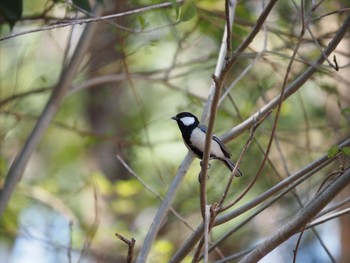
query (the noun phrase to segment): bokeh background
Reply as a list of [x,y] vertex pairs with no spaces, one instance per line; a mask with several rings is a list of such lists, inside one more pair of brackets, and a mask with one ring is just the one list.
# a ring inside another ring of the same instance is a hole
[[[0,182],[3,186],[10,167],[29,137],[60,78],[65,65],[71,63],[87,23],[55,28],[53,26],[92,16],[95,6],[103,2],[98,15],[125,14],[112,19],[94,22],[97,28],[57,111],[28,162],[22,177],[0,219],[0,262],[124,262],[128,247],[115,237],[115,232],[136,240],[136,255],[161,202],[158,197],[164,197],[187,150],[183,145],[176,123],[169,119],[181,111],[189,111],[200,117],[209,93],[225,26],[225,1],[202,0],[181,2],[171,1],[165,6],[153,6],[161,2],[144,0],[136,1],[64,1],[34,0],[23,2],[23,11],[20,16],[10,16],[6,10],[22,1],[1,4],[0,79]],[[349,137],[350,106],[350,42],[348,33],[334,53],[341,70],[337,71],[326,63],[294,94],[283,103],[277,129],[265,169],[252,189],[237,206],[251,200],[278,182],[332,150],[332,146]],[[220,136],[247,118],[281,92],[284,77],[301,29],[301,1],[278,1],[260,32],[230,72],[224,88],[231,89],[219,108],[214,130]],[[220,246],[221,254],[228,255],[247,249],[273,233],[300,209],[296,196],[304,203],[312,198],[330,173],[347,167],[347,156],[341,156],[329,166],[288,194],[236,232]],[[172,205],[183,220],[171,213],[167,215],[149,257],[149,262],[166,262],[200,222],[198,175],[200,170],[199,161],[194,160]],[[319,1],[314,11],[311,1],[305,1],[305,16],[310,22],[287,81],[293,81],[320,55],[349,14],[349,1]],[[303,235],[297,262],[332,262],[332,258],[325,251],[325,246],[336,262],[349,262],[350,217],[345,215],[318,226],[319,241],[310,230]],[[249,184],[261,163],[269,140],[276,111],[261,124],[240,166],[245,176],[234,180],[229,195],[232,200]],[[251,30],[267,1],[251,1],[237,2],[232,32],[232,45],[234,51]],[[210,168],[207,190],[209,203],[217,201],[223,191],[228,174],[225,167],[213,160]],[[265,257],[265,262],[292,262],[296,236]],[[233,160],[237,159],[250,133],[249,129],[227,144],[233,154]],[[214,229],[212,236],[214,241],[246,217],[248,213]],[[333,203],[348,199],[350,187],[346,189]],[[214,251],[210,258],[213,262],[221,257]],[[31,29],[39,31],[16,36]],[[185,262],[192,262],[190,254]]]

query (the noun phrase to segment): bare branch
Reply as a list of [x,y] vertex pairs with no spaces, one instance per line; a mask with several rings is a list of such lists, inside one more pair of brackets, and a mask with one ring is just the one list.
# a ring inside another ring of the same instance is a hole
[[191,154],[187,154],[185,158],[179,167],[175,177],[171,184],[161,205],[157,212],[145,238],[144,242],[140,251],[136,262],[141,263],[146,262],[147,257],[158,232],[167,213],[170,208],[172,202],[175,197],[177,191],[189,167],[193,160],[193,156]]
[[314,198],[292,219],[284,226],[280,229],[274,235],[267,239],[262,243],[258,245],[255,249],[243,258],[239,263],[257,262],[276,247],[282,243],[295,234],[313,218],[324,207],[348,184],[350,183],[350,169],[348,169],[332,183],[322,192]]
[[[23,35],[32,33],[45,31],[64,27],[76,25],[80,25],[89,23],[94,22],[99,22],[113,19],[119,17],[126,16],[139,13],[144,12],[151,10],[156,9],[167,7],[171,7],[173,3],[169,2],[165,2],[167,3],[162,3],[149,6],[141,8],[128,11],[121,13],[104,16],[99,17],[98,15],[94,15],[98,17],[82,19],[63,21],[58,21],[54,24],[52,25],[25,31],[16,33],[0,38],[0,41],[16,37]],[[178,3],[182,3],[185,1],[181,0],[177,0]]]
[[[276,107],[281,99],[281,94],[273,99],[268,103],[247,119],[223,135],[221,139],[226,142],[233,139],[251,127],[254,123],[254,119],[265,114]],[[298,90],[319,68],[325,60],[324,55],[321,54],[317,60],[306,70],[303,71],[299,77],[286,87],[283,97],[284,101],[286,99]],[[325,49],[324,53],[327,57],[332,53],[343,38],[347,32],[348,28],[350,25],[350,16],[348,16],[333,38]]]
[[115,236],[119,238],[122,241],[128,245],[128,253],[126,262],[129,263],[133,262],[132,261],[134,250],[134,248],[136,241],[134,238],[132,238],[129,240],[124,237],[121,235],[117,233],[115,233]]
[[[283,191],[286,193],[305,180],[309,177],[313,175],[318,171],[328,165],[338,157],[330,158],[326,155],[311,163],[303,168],[299,171],[280,182],[252,200],[252,201],[246,203],[240,207],[224,215],[219,216],[216,218],[215,225],[219,225],[229,221],[239,216],[262,203],[266,200],[289,186],[291,187]],[[204,227],[203,223],[202,223],[183,244],[176,252],[170,260],[171,263],[179,262],[185,258],[185,257],[191,250],[202,236],[203,231]],[[338,146],[340,149],[350,145],[350,138]],[[280,196],[284,196],[282,192]],[[290,185],[294,183],[296,185]],[[276,201],[279,197],[276,197]]]
[[[160,196],[161,195],[157,192],[151,187],[139,176],[138,176],[124,160],[121,156],[117,154],[116,156],[117,158],[128,172],[133,176],[150,192],[154,195],[161,201],[165,200]],[[170,210],[180,221],[184,223],[184,225],[188,227],[191,231],[194,231],[193,227],[171,206],[170,205]]]
[[[12,164],[7,175],[4,187],[0,193],[0,217],[1,217],[14,190],[17,184],[20,180],[25,169],[30,156],[37,146],[44,132],[47,128],[58,109],[59,105],[61,104],[66,93],[78,69],[87,49],[88,49],[90,41],[93,37],[97,24],[88,24],[84,30],[74,53],[68,66],[64,69],[56,86],[41,116],[31,134],[26,141],[25,145]],[[98,7],[97,14],[100,14],[102,10],[99,4]]]

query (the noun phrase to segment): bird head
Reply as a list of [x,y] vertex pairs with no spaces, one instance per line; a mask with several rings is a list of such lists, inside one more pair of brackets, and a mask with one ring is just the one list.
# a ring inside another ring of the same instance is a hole
[[187,112],[183,112],[179,113],[175,116],[170,119],[176,120],[179,126],[179,127],[183,127],[198,126],[199,122],[197,117],[191,113]]

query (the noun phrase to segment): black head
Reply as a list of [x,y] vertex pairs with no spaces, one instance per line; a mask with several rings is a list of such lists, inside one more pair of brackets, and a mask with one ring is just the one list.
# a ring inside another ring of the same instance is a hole
[[176,120],[178,125],[181,130],[183,129],[194,128],[198,126],[199,124],[198,118],[194,115],[188,112],[183,112],[179,113],[175,116],[170,119]]

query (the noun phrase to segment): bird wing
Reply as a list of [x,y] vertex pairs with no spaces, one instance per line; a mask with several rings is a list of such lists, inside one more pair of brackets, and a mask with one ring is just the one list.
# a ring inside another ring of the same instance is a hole
[[198,127],[200,129],[205,133],[207,133],[207,126],[203,125],[204,124],[199,124]]
[[232,154],[231,153],[230,151],[226,146],[219,138],[214,135],[213,134],[212,139],[218,143],[224,154],[227,158],[230,158]]
[[[231,153],[230,151],[218,137],[213,134],[212,137],[213,140],[218,143],[225,156],[228,158],[230,158],[232,154]],[[201,124],[199,124],[198,127],[199,128],[205,133],[207,132],[207,127],[205,125]]]

